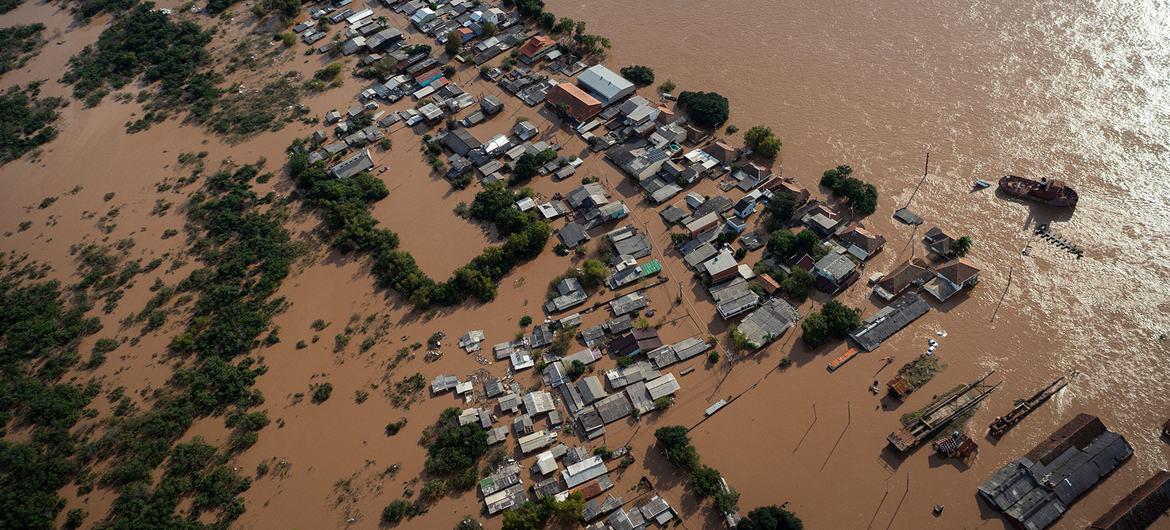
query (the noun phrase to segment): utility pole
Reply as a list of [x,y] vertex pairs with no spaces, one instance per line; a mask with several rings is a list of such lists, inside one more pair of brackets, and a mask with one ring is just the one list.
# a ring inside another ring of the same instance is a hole
[[904,208],[908,208],[913,199],[921,186],[924,182],[927,177],[928,173],[929,165],[929,150],[926,154],[926,158],[923,175],[919,182],[916,186],[911,196],[904,207]]

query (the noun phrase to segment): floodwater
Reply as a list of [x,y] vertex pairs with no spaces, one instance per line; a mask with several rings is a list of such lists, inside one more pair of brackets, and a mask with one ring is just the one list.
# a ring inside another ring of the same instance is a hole
[[[920,233],[933,224],[975,240],[971,259],[984,270],[973,292],[939,306],[877,350],[830,374],[823,367],[845,347],[807,351],[792,332],[754,356],[710,366],[698,357],[672,369],[693,366],[673,407],[663,413],[607,426],[606,446],[630,445],[638,463],[615,477],[614,494],[635,498],[632,488],[643,475],[684,517],[687,528],[719,526],[652,447],[654,428],[687,424],[702,456],[742,494],[741,508],[787,502],[813,528],[1004,527],[1002,519],[975,499],[975,487],[997,467],[1020,455],[1077,412],[1096,413],[1135,445],[1135,457],[1073,508],[1059,526],[1084,526],[1170,459],[1170,449],[1155,433],[1170,411],[1170,348],[1158,336],[1170,332],[1170,158],[1170,5],[1154,1],[963,3],[948,1],[710,3],[686,0],[657,4],[551,0],[550,11],[588,22],[588,30],[611,38],[610,68],[644,63],[685,90],[715,90],[729,97],[736,126],[770,125],[785,143],[777,169],[814,190],[820,171],[845,162],[880,189],[879,211],[864,222],[890,242],[867,266],[867,276],[921,252]],[[465,406],[449,395],[423,399],[406,410],[390,406],[386,389],[411,373],[507,376],[504,364],[481,365],[452,344],[467,329],[485,329],[488,344],[510,340],[524,314],[540,319],[547,283],[579,259],[551,253],[516,268],[501,284],[497,301],[419,314],[374,284],[366,262],[316,246],[280,292],[292,305],[275,319],[283,342],[259,350],[270,370],[257,382],[274,423],[236,463],[247,474],[266,461],[273,469],[244,495],[248,511],[237,523],[246,528],[374,528],[383,506],[417,485],[425,453],[417,438],[445,407]],[[300,123],[231,146],[175,120],[126,136],[123,125],[138,108],[109,98],[94,110],[73,102],[64,112],[60,135],[35,162],[21,160],[1,167],[0,229],[13,232],[0,245],[54,266],[53,276],[67,280],[73,269],[70,245],[135,237],[131,258],[165,257],[168,264],[134,282],[99,336],[137,336],[137,330],[119,330],[118,319],[144,304],[155,276],[172,285],[186,274],[182,238],[160,239],[163,229],[182,227],[184,191],[159,192],[156,183],[188,173],[175,162],[180,152],[208,151],[208,171],[227,159],[246,163],[265,156],[273,169],[291,139],[313,129]],[[391,152],[373,151],[392,196],[374,206],[376,218],[398,232],[425,272],[440,280],[496,240],[492,233],[453,215],[454,204],[471,201],[477,188],[454,192],[424,164],[415,133],[398,129]],[[706,296],[668,247],[668,230],[612,165],[588,155],[577,176],[595,175],[634,210],[629,222],[649,232],[670,282],[648,290],[664,340],[726,333]],[[900,415],[993,368],[1004,382],[968,425],[982,449],[972,468],[935,458],[926,448],[898,458],[884,446]],[[96,38],[104,21],[78,27],[52,5],[27,2],[4,21],[45,21],[50,43],[26,68],[0,78],[3,85],[43,78],[50,96],[69,92],[54,82],[69,56]],[[162,385],[175,362],[162,353],[169,336],[182,328],[181,310],[165,328],[119,348],[96,374],[109,390],[121,384],[142,408],[151,405],[137,392]],[[969,191],[973,178],[995,179],[1005,173],[1063,178],[1079,189],[1081,202],[1071,217]],[[871,396],[866,387],[925,349],[927,338],[937,338],[945,371],[900,406]],[[1083,375],[996,445],[982,438],[983,425],[1047,382],[1074,369]],[[582,143],[510,97],[504,114],[472,130],[483,141],[526,116],[575,155]],[[403,528],[444,528],[481,507],[475,495],[466,493],[442,500]],[[344,85],[307,100],[314,116],[350,106],[364,82],[348,77]],[[394,352],[439,330],[447,333],[442,359],[425,363],[423,350],[391,369]],[[1043,221],[1087,250],[1080,260],[1029,236]],[[271,70],[310,73],[325,63],[319,56],[302,57],[300,44]],[[113,496],[103,490],[82,499],[67,487],[68,505],[104,515]],[[892,222],[890,214],[907,203],[928,222],[918,231]],[[455,77],[472,95],[501,92],[466,68]],[[296,397],[324,380],[334,385],[333,398],[318,406]],[[840,297],[869,315],[876,309],[861,282]],[[375,321],[336,353],[334,335],[372,315]],[[556,183],[541,177],[531,185],[543,197],[579,186],[578,178]],[[101,214],[119,206],[118,226],[105,235],[83,211]],[[199,421],[189,434],[224,440],[221,418]],[[299,215],[290,227],[301,239],[314,240],[314,217]],[[732,395],[740,399],[701,425],[703,408]],[[224,53],[242,34],[225,22],[215,45]],[[385,436],[384,425],[405,416],[410,422],[396,437]],[[150,214],[158,197],[176,203],[162,218]],[[290,184],[278,177],[263,187],[287,194]],[[599,310],[584,316],[585,327],[608,318]],[[526,388],[536,381],[530,370],[515,377]],[[46,210],[35,207],[47,195],[61,198]],[[929,175],[919,186],[926,151],[931,159]],[[357,345],[376,334],[376,345],[364,353]],[[773,370],[785,355],[795,362],[788,370]],[[330,324],[319,333],[309,327],[318,318]],[[699,192],[715,193],[715,182],[703,181]],[[936,503],[947,508],[937,520],[929,512]],[[365,404],[353,399],[359,389],[370,393]],[[243,76],[256,86],[264,71]],[[886,354],[899,361],[880,371]]]
[[[767,2],[726,4],[683,0],[644,9],[626,2],[549,1],[556,15],[586,20],[589,31],[612,38],[611,66],[646,64],[684,90],[716,90],[731,99],[731,122],[743,129],[758,124],[771,126],[783,141],[783,172],[812,187],[822,170],[847,162],[882,193],[878,212],[865,222],[891,241],[867,270],[883,270],[921,250],[914,231],[889,219],[893,210],[907,204],[931,225],[974,237],[973,260],[984,269],[981,282],[968,299],[930,313],[876,353],[906,359],[920,351],[934,331],[946,329],[939,356],[950,366],[928,388],[936,394],[993,367],[1005,382],[971,422],[976,432],[1000,411],[1062,373],[1081,371],[1074,384],[995,446],[985,442],[975,467],[961,472],[921,451],[894,465],[881,448],[898,415],[930,400],[918,394],[896,412],[878,412],[865,387],[879,365],[876,356],[864,357],[831,376],[820,368],[839,351],[817,356],[812,369],[771,377],[728,410],[694,431],[700,451],[743,494],[742,507],[787,501],[814,527],[978,526],[991,515],[975,503],[975,487],[993,471],[1080,410],[1097,414],[1135,444],[1136,458],[1074,508],[1060,524],[1071,527],[1088,523],[1157,468],[1166,468],[1169,453],[1155,432],[1170,411],[1170,346],[1158,338],[1170,330],[1170,185],[1170,39],[1170,7],[1163,1],[981,2]],[[1080,190],[1081,202],[1071,218],[995,198],[990,191],[968,193],[974,178],[993,180],[1006,173],[1063,178]],[[1038,240],[1021,256],[1036,223],[1045,222],[1087,250],[1080,261]],[[915,195],[927,150],[931,159],[930,173]],[[933,521],[928,512],[936,502],[947,507],[942,518]],[[754,382],[756,374],[745,376],[729,395]],[[855,288],[845,298],[860,303],[864,293]]]

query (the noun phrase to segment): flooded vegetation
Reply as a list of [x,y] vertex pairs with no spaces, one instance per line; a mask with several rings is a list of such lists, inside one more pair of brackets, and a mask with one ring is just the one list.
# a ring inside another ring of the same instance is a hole
[[[1069,451],[1115,456],[1110,472],[1042,525],[1085,526],[1168,463],[1170,447],[1158,436],[1166,417],[1170,196],[1163,185],[1169,141],[1164,9],[1145,0],[1004,5],[898,1],[874,5],[724,6],[688,0],[650,9],[607,0],[333,4],[92,0],[68,6],[28,2],[2,3],[0,203],[0,380],[2,527],[234,526],[264,528],[647,526],[677,520],[689,528],[910,527],[1010,526],[996,473],[1034,464],[1071,476],[1059,457]],[[984,427],[1004,417],[1019,418],[990,438]],[[1079,373],[1049,393],[1035,391],[1073,371]],[[1045,443],[1065,432],[1076,442]]]

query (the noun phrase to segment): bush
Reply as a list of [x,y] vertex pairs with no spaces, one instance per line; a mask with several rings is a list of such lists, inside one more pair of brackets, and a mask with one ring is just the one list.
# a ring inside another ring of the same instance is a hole
[[658,87],[660,92],[665,93],[670,93],[674,91],[677,87],[675,83],[671,80],[667,80]]
[[55,139],[59,131],[54,126],[59,117],[58,109],[64,105],[62,98],[39,98],[40,83],[32,83],[23,88],[14,85],[0,94],[0,157],[0,165],[17,159],[36,148]]
[[116,339],[102,338],[96,341],[92,349],[93,353],[102,354],[108,353],[116,349],[120,344]]
[[0,74],[22,67],[46,42],[42,36],[45,26],[39,23],[24,25],[18,25],[0,29]]
[[407,420],[403,418],[395,422],[388,423],[385,428],[385,432],[387,436],[393,436],[400,432],[403,427],[407,424]]
[[219,78],[209,66],[211,56],[205,48],[212,38],[212,32],[204,30],[194,21],[180,21],[153,9],[154,4],[147,2],[138,4],[116,17],[111,25],[102,32],[96,43],[70,59],[69,66],[62,79],[65,83],[73,85],[73,95],[90,106],[96,105],[111,90],[119,89],[140,77],[145,84],[159,83],[156,101],[147,106],[148,111],[137,127],[142,129],[165,116],[165,110],[176,107],[189,108],[197,118],[205,117],[211,110],[220,94],[215,85]]
[[620,71],[621,75],[638,86],[650,86],[654,81],[654,72],[652,68],[645,66],[635,65],[622,68]]
[[726,122],[729,116],[729,101],[723,96],[714,92],[696,92],[684,91],[679,95],[678,104],[687,111],[693,121],[702,127],[717,128]]
[[520,319],[519,324],[521,328],[525,328],[530,325],[531,325],[533,321],[532,317],[528,315],[525,315]]
[[331,395],[333,388],[331,384],[327,382],[316,386],[312,391],[311,401],[315,404],[319,404],[328,400]]

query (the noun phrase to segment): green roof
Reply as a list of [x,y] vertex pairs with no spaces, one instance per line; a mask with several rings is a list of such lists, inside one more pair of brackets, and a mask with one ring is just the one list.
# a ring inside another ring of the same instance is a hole
[[660,262],[656,259],[642,265],[641,264],[642,276],[645,277],[649,277],[658,274],[662,268]]

